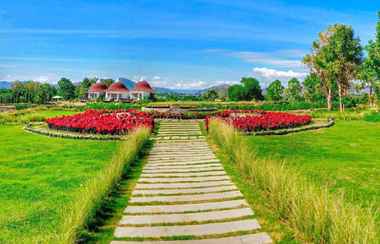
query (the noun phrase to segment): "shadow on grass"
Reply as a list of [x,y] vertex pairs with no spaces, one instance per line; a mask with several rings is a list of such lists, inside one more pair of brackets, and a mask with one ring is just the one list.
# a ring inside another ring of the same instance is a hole
[[87,225],[82,232],[78,234],[77,243],[109,243],[113,238],[113,232],[118,222],[122,218],[123,212],[127,205],[134,187],[139,178],[146,161],[146,157],[153,145],[153,140],[148,140],[143,147],[132,164],[127,165],[124,170],[121,180],[115,184],[108,195],[104,199],[101,205],[96,212],[95,217],[88,221]]

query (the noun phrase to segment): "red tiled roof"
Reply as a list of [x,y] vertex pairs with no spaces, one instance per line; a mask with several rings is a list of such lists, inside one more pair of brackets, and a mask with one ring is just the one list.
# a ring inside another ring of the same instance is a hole
[[139,83],[138,81],[133,90],[136,91],[142,91],[149,92],[149,93],[153,92],[153,90],[149,83],[146,81],[140,81]]
[[92,87],[89,88],[89,92],[105,92],[107,90],[107,86],[105,84],[101,83],[96,83],[90,86]]
[[129,92],[128,88],[121,82],[117,82],[112,84],[111,85],[107,90],[109,92],[125,92],[125,93]]

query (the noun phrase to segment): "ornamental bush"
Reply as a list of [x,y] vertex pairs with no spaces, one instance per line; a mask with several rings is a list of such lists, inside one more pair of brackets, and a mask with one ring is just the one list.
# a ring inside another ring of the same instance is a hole
[[84,133],[104,134],[119,135],[126,134],[139,127],[144,127],[152,129],[154,126],[154,120],[149,114],[140,111],[129,109],[131,110],[88,110],[82,113],[68,116],[63,116],[51,118],[46,120],[49,128],[53,129],[70,131]]
[[[218,113],[216,117],[221,119],[225,121],[234,127],[244,132],[252,132],[278,129],[291,128],[309,124],[313,118],[308,115],[300,115],[283,112],[275,112],[259,110],[227,110]],[[213,118],[209,116],[205,119],[206,124],[206,128],[208,128],[210,118]]]

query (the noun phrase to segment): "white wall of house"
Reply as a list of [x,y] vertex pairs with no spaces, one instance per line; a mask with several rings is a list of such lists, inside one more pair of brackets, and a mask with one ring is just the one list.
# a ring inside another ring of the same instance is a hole
[[109,101],[114,100],[114,101],[125,100],[129,99],[130,97],[129,93],[117,92],[107,92],[106,95],[105,99]]

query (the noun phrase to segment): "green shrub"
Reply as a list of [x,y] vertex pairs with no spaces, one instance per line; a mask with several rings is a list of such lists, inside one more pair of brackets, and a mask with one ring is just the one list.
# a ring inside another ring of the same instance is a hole
[[364,120],[370,122],[380,122],[380,113],[378,112],[370,112],[372,113],[368,113],[364,115]]
[[350,243],[354,244],[363,243],[376,243],[376,238],[377,232],[374,215],[372,209],[365,209],[355,205],[347,203],[344,199],[342,195],[334,195],[329,192],[327,187],[321,186],[316,186],[308,181],[298,172],[287,167],[283,163],[272,160],[265,160],[257,158],[254,151],[249,147],[245,138],[231,127],[219,120],[212,120],[210,125],[209,134],[210,138],[215,142],[236,166],[246,180],[252,185],[250,186],[262,192],[266,198],[270,207],[282,221],[286,222],[290,227],[294,229],[300,239],[314,243]]

